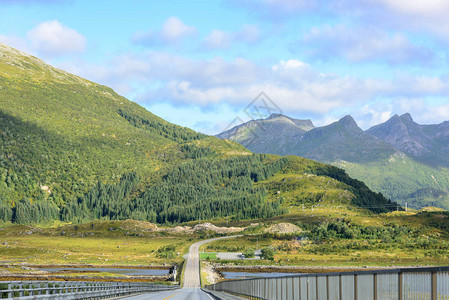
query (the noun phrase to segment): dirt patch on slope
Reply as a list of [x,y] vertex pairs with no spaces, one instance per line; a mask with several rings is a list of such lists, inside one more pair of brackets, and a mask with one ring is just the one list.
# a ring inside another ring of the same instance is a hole
[[270,228],[265,229],[265,232],[274,233],[279,233],[283,234],[290,233],[295,233],[300,232],[303,230],[301,228],[293,224],[289,223],[277,223],[279,224],[274,224],[269,227]]

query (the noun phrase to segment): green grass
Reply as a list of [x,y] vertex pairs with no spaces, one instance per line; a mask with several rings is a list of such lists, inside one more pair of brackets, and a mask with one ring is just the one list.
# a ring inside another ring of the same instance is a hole
[[[100,221],[74,226],[75,225],[37,229],[28,226],[16,225],[7,227],[0,232],[0,260],[15,263],[44,264],[42,265],[57,264],[134,265],[141,265],[171,263],[179,263],[183,260],[182,255],[186,254],[190,245],[197,240],[197,236],[179,234],[175,235],[148,231],[148,223],[133,221]],[[168,259],[158,258],[158,249],[171,245],[175,247],[175,257]],[[31,229],[34,233],[26,235]]]
[[285,198],[285,206],[303,206],[310,207],[313,205],[331,205],[335,203],[344,204],[350,204],[351,199],[355,197],[351,192],[348,192],[349,187],[345,184],[334,179],[324,176],[318,176],[311,174],[297,174],[292,173],[288,174],[278,174],[268,179],[259,183],[258,186],[262,186],[271,192],[270,198],[274,199],[280,197]]
[[186,238],[164,237],[146,238],[128,237],[114,238],[92,237],[83,238],[71,237],[65,237],[28,236],[24,237],[9,237],[4,240],[12,246],[0,246],[0,257],[1,261],[24,262],[35,264],[106,264],[141,265],[177,262],[182,260],[181,254],[171,260],[164,259],[157,259],[155,251],[160,247],[174,244],[180,253],[185,253],[185,248]]
[[217,253],[201,252],[199,258],[202,260],[213,259],[217,259]]

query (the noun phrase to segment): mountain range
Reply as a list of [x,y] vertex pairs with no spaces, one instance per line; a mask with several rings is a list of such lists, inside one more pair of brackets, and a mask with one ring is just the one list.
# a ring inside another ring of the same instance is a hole
[[254,120],[239,125],[216,136],[220,138],[238,142],[255,153],[269,153],[281,155],[296,155],[331,164],[344,168],[350,175],[367,183],[369,187],[402,204],[406,202],[413,207],[436,206],[449,209],[449,196],[448,192],[449,182],[449,122],[432,125],[421,125],[416,123],[410,114],[406,113],[400,116],[396,115],[384,123],[375,126],[365,131],[360,128],[352,117],[348,115],[333,123],[326,126],[315,127],[311,120],[299,120],[279,114],[273,114],[266,119]]
[[180,223],[195,220],[227,217],[234,219],[266,218],[284,214],[292,207],[333,204],[363,208],[367,207],[373,212],[386,212],[397,208],[397,204],[368,189],[364,183],[349,177],[342,169],[294,156],[281,157],[276,155],[254,154],[239,144],[198,133],[190,129],[172,124],[156,116],[137,104],[117,94],[111,89],[53,67],[39,59],[0,43],[0,220],[22,224],[48,223],[57,220],[78,223],[99,219],[132,219],[163,223]]

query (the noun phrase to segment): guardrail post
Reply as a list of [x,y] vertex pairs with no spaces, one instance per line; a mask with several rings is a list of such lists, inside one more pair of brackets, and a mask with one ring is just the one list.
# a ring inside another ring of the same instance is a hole
[[358,289],[357,274],[355,274],[354,277],[354,300],[358,300]]
[[21,282],[19,285],[18,283],[19,293],[18,291],[19,297],[23,297],[24,296],[23,285]]
[[264,298],[266,298],[267,299],[269,294],[268,279],[264,279]]
[[403,299],[403,273],[401,272],[399,272],[398,277],[398,299],[401,300]]
[[343,300],[342,297],[342,276],[340,273],[339,278],[339,300]]
[[9,282],[8,287],[9,292],[6,294],[8,295],[7,298],[13,298],[13,292],[11,291],[12,289],[12,284],[10,283]]
[[330,276],[326,275],[326,290],[327,300],[330,300],[330,294],[329,281],[329,277]]
[[372,299],[377,300],[378,296],[377,293],[378,295],[377,284],[377,276],[376,272],[373,276],[373,288],[374,296],[373,294],[374,298]]
[[294,283],[295,279],[293,276],[291,279],[291,295],[293,300],[295,299],[295,288]]
[[431,276],[431,300],[437,300],[438,296],[437,283],[437,273],[436,271],[432,271]]
[[307,281],[306,279],[307,285],[306,283],[307,291],[307,300],[311,299],[310,298],[309,291],[309,278],[311,277],[307,277]]

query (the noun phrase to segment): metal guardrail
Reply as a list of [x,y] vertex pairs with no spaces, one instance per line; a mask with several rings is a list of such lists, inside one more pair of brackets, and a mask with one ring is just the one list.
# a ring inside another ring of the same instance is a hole
[[282,277],[260,278],[226,281],[205,287],[213,291],[222,291],[252,299],[290,300],[390,300],[420,299],[427,300],[449,300],[449,267],[434,267],[432,268],[412,268],[388,270],[310,274],[306,274]]
[[125,282],[89,282],[67,281],[0,281],[0,288],[1,298],[16,299],[103,299],[137,293],[162,291],[163,290],[170,290],[179,288],[179,285],[169,285],[145,283]]

